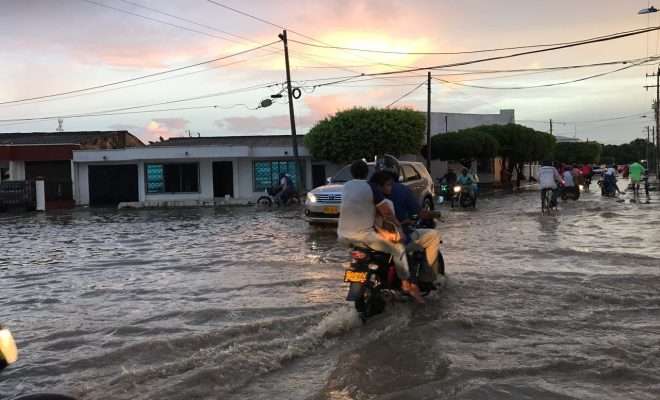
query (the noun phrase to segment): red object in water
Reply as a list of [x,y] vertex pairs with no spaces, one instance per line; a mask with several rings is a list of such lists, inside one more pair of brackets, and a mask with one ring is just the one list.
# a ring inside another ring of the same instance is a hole
[[391,287],[392,287],[396,278],[396,273],[395,269],[393,265],[390,265],[388,271],[387,279],[388,281],[388,286]]

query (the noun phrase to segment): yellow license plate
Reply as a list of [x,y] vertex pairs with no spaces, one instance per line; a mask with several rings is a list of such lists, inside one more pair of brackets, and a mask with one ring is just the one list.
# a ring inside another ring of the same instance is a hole
[[346,271],[345,274],[344,278],[344,282],[358,283],[362,283],[366,282],[367,278],[367,272]]
[[323,212],[326,214],[338,214],[338,208],[336,207],[324,207]]

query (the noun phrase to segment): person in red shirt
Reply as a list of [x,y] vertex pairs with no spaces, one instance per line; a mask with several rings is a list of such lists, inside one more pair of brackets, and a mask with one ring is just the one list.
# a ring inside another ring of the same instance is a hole
[[587,190],[589,189],[593,175],[593,170],[591,166],[587,163],[585,163],[582,168],[582,174],[585,180],[585,186]]

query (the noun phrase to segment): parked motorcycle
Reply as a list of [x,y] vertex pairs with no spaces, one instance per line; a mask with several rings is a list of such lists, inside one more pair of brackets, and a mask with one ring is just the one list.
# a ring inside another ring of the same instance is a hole
[[453,187],[453,195],[451,199],[451,207],[454,208],[457,204],[464,208],[476,208],[476,200],[472,192],[468,186],[457,185]]
[[[10,365],[14,363],[18,360],[18,350],[13,337],[9,329],[5,328],[0,325],[0,372]],[[76,400],[73,398],[68,396],[56,394],[31,394],[33,395],[20,396],[12,400]]]
[[[344,281],[350,284],[346,300],[353,302],[362,320],[366,322],[368,318],[383,312],[389,300],[400,299],[407,295],[401,290],[401,282],[397,275],[392,256],[386,253],[359,246],[352,246],[351,255],[352,260],[344,275]],[[424,297],[437,288],[434,283],[437,278],[436,274],[428,264],[424,248],[418,247],[408,250],[407,255],[411,278],[416,281]],[[438,274],[445,275],[445,263],[441,250],[438,254]]]

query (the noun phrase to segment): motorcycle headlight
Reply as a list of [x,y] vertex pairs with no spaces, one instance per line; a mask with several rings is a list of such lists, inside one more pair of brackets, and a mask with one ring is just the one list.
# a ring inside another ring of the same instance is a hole
[[584,185],[579,185],[579,190],[582,191],[584,190]]
[[308,194],[307,192],[307,201],[311,203],[315,203],[317,202],[317,198],[316,197],[313,193],[309,192]]
[[453,190],[454,190],[455,193],[459,193],[461,190],[461,186],[454,186]]

